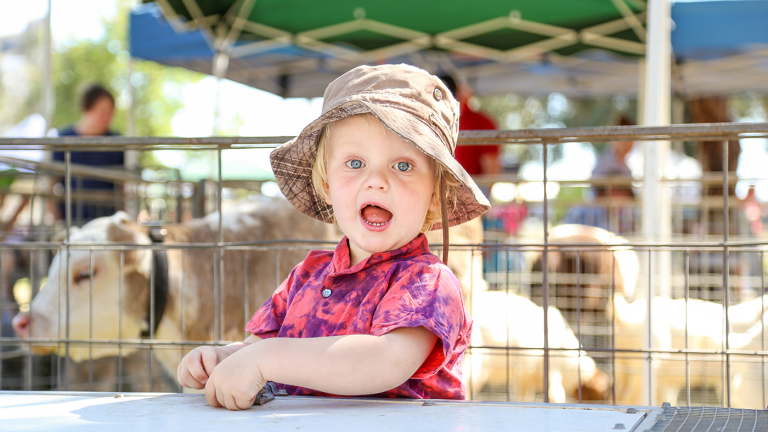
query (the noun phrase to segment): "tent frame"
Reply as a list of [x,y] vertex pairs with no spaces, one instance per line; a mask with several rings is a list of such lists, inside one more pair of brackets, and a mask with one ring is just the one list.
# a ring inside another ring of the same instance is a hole
[[[439,33],[433,37],[426,33],[368,19],[362,7],[355,9],[353,20],[295,34],[276,28],[246,20],[257,0],[239,0],[224,14],[204,15],[195,0],[183,0],[184,5],[194,19],[184,22],[166,0],[156,0],[168,21],[177,32],[201,30],[210,37],[209,44],[214,50],[227,51],[231,58],[243,57],[294,44],[303,48],[356,64],[367,63],[380,59],[408,54],[435,47],[454,53],[468,55],[501,63],[508,63],[527,59],[580,43],[635,55],[645,55],[646,31],[642,23],[646,18],[646,4],[639,0],[631,0],[632,4],[642,12],[635,14],[623,0],[610,0],[623,17],[578,31],[567,28],[523,19],[519,10],[512,10],[508,16],[500,17]],[[504,29],[516,30],[550,38],[508,50],[498,50],[463,41],[465,39]],[[321,40],[364,30],[400,39],[405,42],[370,50],[356,50],[327,43]],[[244,30],[266,39],[234,47],[234,42]],[[631,28],[641,42],[635,42],[609,36]],[[217,36],[217,22],[231,25],[229,33],[224,36]]]

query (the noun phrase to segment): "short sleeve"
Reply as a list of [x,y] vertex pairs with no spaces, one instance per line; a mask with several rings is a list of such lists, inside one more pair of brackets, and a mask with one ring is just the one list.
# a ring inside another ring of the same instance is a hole
[[447,267],[441,264],[434,264],[426,266],[416,266],[396,276],[387,293],[382,299],[374,314],[371,330],[371,335],[380,336],[398,328],[423,326],[437,336],[439,340],[425,361],[411,378],[418,379],[425,379],[435,374],[443,367],[452,367],[467,347],[471,328],[471,320],[466,313],[464,306],[459,283]]
[[277,336],[285,318],[288,307],[288,299],[290,290],[294,283],[297,271],[304,262],[297,265],[275,291],[270,298],[259,308],[246,325],[246,330],[252,334],[266,339]]

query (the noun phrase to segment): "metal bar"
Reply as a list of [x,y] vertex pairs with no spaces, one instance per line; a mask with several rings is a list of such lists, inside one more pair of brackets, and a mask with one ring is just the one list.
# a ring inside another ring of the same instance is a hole
[[[34,262],[34,254],[30,252],[29,257],[29,281],[30,293],[35,292],[34,285],[35,287],[34,271],[35,267]],[[30,335],[31,337],[32,313],[32,299],[30,296],[29,307],[29,315]],[[30,353],[29,358],[31,364],[32,355]],[[32,373],[30,368],[30,383],[32,379],[31,375]],[[2,279],[0,279],[0,283],[2,283]],[[0,265],[2,265],[1,261]]]
[[[97,243],[80,242],[70,245],[71,250],[110,250],[115,251],[138,250],[169,250],[180,249],[210,250],[213,243],[198,243],[176,244],[169,245],[161,244],[109,243]],[[268,251],[276,249],[289,250],[305,250],[312,245],[317,245],[321,246],[335,244],[334,242],[305,240],[276,240],[270,241],[224,243],[221,248],[229,250],[257,250]],[[30,242],[16,244],[0,243],[0,250],[48,250],[61,246],[61,244],[48,242]],[[498,246],[493,243],[486,246]]]
[[[764,251],[760,251],[761,273],[761,298],[762,310],[766,311],[765,297],[766,293],[765,282],[765,270]],[[765,387],[766,383],[765,370],[765,356],[761,356],[762,398],[762,406],[766,407],[766,392]],[[764,313],[760,315],[761,323],[761,351],[765,351],[765,315]]]
[[[3,263],[3,255],[4,254],[0,253],[0,335],[4,334],[3,333],[3,315],[6,313],[4,280]],[[0,357],[0,389],[4,388],[3,387],[3,361]],[[7,346],[0,340],[0,355],[2,355],[4,347]],[[8,313],[10,314],[10,309]],[[30,322],[31,325],[31,319]]]
[[[63,282],[62,271],[63,263],[64,259],[62,258],[59,262],[58,277],[59,282],[57,285],[57,324],[57,333],[59,341],[62,338],[61,333],[61,295]],[[52,387],[59,389],[61,389],[61,356],[57,354],[61,353],[61,343],[57,341],[56,370],[56,383],[53,387],[53,376],[51,380]],[[64,250],[63,245],[59,250],[59,254],[63,257]],[[31,343],[30,346],[30,354],[29,359],[31,364]],[[30,340],[32,335],[30,331]],[[31,374],[31,366],[30,367],[30,376]]]
[[[48,345],[59,342],[68,342],[74,346],[86,346],[90,344],[97,346],[109,346],[120,345],[126,347],[140,347],[145,348],[149,346],[160,347],[212,345],[218,345],[219,341],[203,340],[158,340],[151,342],[147,339],[97,339],[93,340],[81,339],[72,339],[68,340],[55,338],[31,338],[23,343],[36,346]],[[768,351],[750,350],[735,350],[723,351],[714,349],[632,349],[588,348],[584,347],[583,351],[597,353],[609,353],[614,352],[618,353],[639,354],[683,354],[687,353],[706,356],[730,354],[737,355],[768,356]],[[472,346],[477,349],[502,350],[508,349],[520,351],[533,350],[541,350],[541,346],[500,347],[496,346]],[[550,351],[566,352],[575,350],[573,348],[567,348],[549,347]],[[17,338],[0,338],[1,342],[18,342]],[[223,342],[238,342],[236,340]]]
[[[155,259],[150,259],[150,277],[149,320],[149,335],[150,341],[154,341],[154,333],[155,315],[154,311],[155,305],[155,288],[156,272]],[[148,369],[150,384],[149,382],[150,392],[153,392],[152,377],[152,347],[150,344],[149,351],[149,356]]]
[[[721,251],[724,246],[731,250],[740,251],[749,251],[761,246],[768,246],[768,241],[740,241],[727,243],[717,242],[660,242],[638,243],[632,242],[612,244],[580,243],[548,243],[547,247],[552,250],[567,251],[583,250],[598,251],[613,251],[630,249],[644,252],[649,250],[684,251],[691,248],[696,248],[702,251]],[[70,246],[71,250],[110,250],[114,251],[141,250],[210,250],[212,243],[195,243],[166,245],[162,244],[100,243],[79,242]],[[337,243],[326,241],[296,240],[271,240],[248,242],[236,242],[224,243],[221,247],[225,250],[271,251],[275,249],[286,250],[304,250],[313,245],[322,246],[333,245]],[[496,243],[484,243],[480,244],[467,244],[455,247],[461,250],[471,247],[480,248],[484,250],[492,250],[509,249],[519,251],[543,251],[545,243],[523,243],[512,245],[500,245]],[[57,243],[45,242],[30,242],[16,244],[0,243],[0,250],[49,250],[61,245]],[[436,243],[429,246],[441,246],[443,243]]]
[[[181,260],[180,283],[180,317],[180,321],[181,341],[182,343],[180,351],[181,352],[180,361],[184,358],[184,348],[183,344],[185,340],[186,331],[185,312],[185,277],[184,279],[185,271],[185,263],[186,251],[181,249]],[[180,383],[178,383],[178,392],[182,392],[182,387]]]
[[[471,283],[470,287],[469,308],[470,314],[474,314],[473,304],[474,290],[474,267],[473,263],[475,258],[475,250],[473,247],[470,251],[470,271]],[[469,399],[472,400],[475,398],[473,382],[474,378],[471,374],[470,378],[467,384]],[[472,362],[475,362],[471,349],[469,350],[470,356],[470,361],[468,365],[469,370],[473,370]],[[470,348],[472,344],[470,343],[468,348]]]
[[[32,194],[30,199],[29,210],[30,217],[29,218],[30,236],[34,231],[35,224],[34,221],[34,209],[35,201],[37,197],[38,190],[39,172],[35,171],[33,179]],[[44,220],[41,219],[41,223],[44,224]]]
[[[611,287],[611,302],[612,304],[616,293],[615,287],[616,255],[612,253]],[[615,312],[611,316],[611,350],[615,349],[616,345],[615,340]],[[615,351],[612,351],[611,357],[612,371],[612,376],[613,382],[616,382],[615,370],[616,360]],[[611,385],[612,395],[612,404],[616,406],[616,387]]]
[[[728,141],[723,141],[723,192],[723,243],[727,244],[729,237],[729,199],[728,170],[729,145]],[[728,312],[730,292],[729,277],[729,255],[728,246],[723,246],[723,285],[724,295],[723,299],[724,317],[725,321],[724,326],[724,336],[725,350],[729,349],[729,343],[728,336],[730,332],[730,325]],[[731,407],[730,355],[725,354],[725,363],[726,373],[725,377],[726,383],[725,387],[726,391],[727,407]]]
[[224,301],[225,297],[224,292],[224,253],[222,246],[224,241],[223,224],[223,209],[222,205],[223,195],[223,189],[222,150],[218,148],[217,153],[218,181],[217,184],[217,197],[218,225],[218,244],[217,248],[219,260],[218,266],[219,270],[218,286],[219,300],[219,339],[223,339],[224,331]]
[[[580,256],[580,252],[576,251],[577,287],[577,317],[576,321],[577,329],[577,339],[579,342],[578,359],[577,364],[578,386],[578,402],[582,404],[582,393],[581,370],[580,357],[581,359],[581,345],[582,347],[581,338],[581,285]],[[612,387],[616,387],[613,383],[615,382],[615,375],[612,382]],[[610,304],[614,304],[612,297]]]
[[[183,343],[185,338],[186,324],[184,309],[186,305],[186,302],[184,298],[184,259],[187,251],[183,250],[181,252],[181,270],[179,273],[179,294],[181,305],[181,323],[180,327],[181,333],[181,342]],[[179,357],[179,364],[184,358],[184,345],[181,345],[179,350],[181,355]],[[177,381],[177,392],[180,393],[184,390],[181,384]],[[169,262],[170,265],[170,259]]]
[[[500,141],[507,143],[540,145],[546,142],[553,144],[568,142],[628,140],[644,140],[657,141],[690,139],[705,140],[718,140],[745,137],[751,138],[768,136],[768,123],[717,123],[713,124],[684,124],[661,126],[620,126],[511,130],[475,131],[460,131],[459,145],[472,145],[482,140],[486,143]],[[118,148],[129,150],[157,147],[201,150],[207,149],[245,148],[267,144],[281,144],[295,138],[291,136],[259,137],[145,137],[112,136],[108,137],[10,138],[0,138],[0,149],[27,149],[31,147],[43,147],[47,149],[65,151],[81,150],[86,151],[106,150]]]
[[122,343],[123,336],[122,338],[123,296],[124,262],[124,252],[120,250],[119,267],[118,299],[118,309],[119,307],[118,316],[118,391],[122,391]]
[[652,295],[651,297],[652,289],[652,258],[651,251],[648,249],[648,288],[646,293],[647,301],[647,309],[646,311],[648,323],[647,329],[648,351],[646,368],[648,372],[648,404],[649,406],[653,405],[653,359],[651,355],[651,350],[653,345],[652,338],[652,316],[651,312]]
[[[511,402],[511,392],[512,388],[511,383],[511,376],[510,372],[511,362],[510,350],[506,349],[506,366],[505,370],[506,378],[506,400]],[[504,255],[505,259],[505,291],[508,306],[509,290],[509,250],[506,250]],[[506,307],[505,327],[506,333],[505,346],[509,348],[509,308]],[[543,391],[547,392],[547,387],[545,386]],[[469,268],[472,268],[471,264]]]
[[250,318],[249,315],[249,309],[248,280],[249,273],[248,262],[248,251],[244,251],[243,256],[243,274],[244,278],[243,285],[243,294],[244,316],[244,339],[248,337],[249,333],[246,328]]
[[275,253],[275,265],[274,269],[275,275],[275,288],[279,287],[281,282],[280,278],[279,265],[279,251],[275,249],[274,255]]
[[[684,254],[685,276],[685,324],[684,328],[685,338],[685,345],[686,351],[689,347],[689,283],[690,261],[689,253],[687,250]],[[686,401],[686,406],[691,406],[690,371],[690,353],[685,353],[685,363]]]
[[[76,215],[75,219],[76,223],[75,226],[83,226],[83,216],[84,218],[83,212],[84,210],[83,205],[82,194],[78,194],[77,197],[73,197],[76,203]],[[77,186],[76,189],[79,190],[83,190],[83,185],[82,178],[78,177],[76,179]]]
[[548,270],[548,237],[549,233],[548,228],[548,211],[547,182],[548,152],[548,143],[544,142],[542,146],[543,150],[543,204],[544,208],[543,215],[544,237],[544,247],[542,263],[542,272],[543,282],[542,286],[543,308],[543,333],[544,337],[543,350],[544,355],[543,362],[543,378],[544,400],[545,404],[549,402],[549,365],[548,322],[548,282],[547,278]]
[[211,282],[213,287],[212,300],[212,322],[211,335],[212,341],[216,341],[220,338],[217,337],[217,328],[218,304],[218,286],[217,269],[216,250],[214,246],[211,251],[211,262],[213,271],[212,280]]
[[[66,205],[65,211],[66,223],[66,240],[65,244],[66,254],[66,267],[65,276],[66,280],[65,291],[65,308],[66,312],[65,331],[66,339],[70,339],[70,299],[71,261],[71,254],[70,245],[71,241],[72,211],[71,206],[72,202],[71,189],[71,152],[66,150],[65,155],[65,183]],[[64,380],[64,390],[66,391],[68,387],[68,378],[67,363],[65,363]],[[69,344],[65,342],[65,358],[69,358]]]
[[[89,339],[93,339],[93,269],[93,251],[89,251],[89,273],[92,277],[89,277]],[[92,345],[89,345],[88,349],[89,353],[88,378],[88,391],[92,391],[93,375],[93,366]]]

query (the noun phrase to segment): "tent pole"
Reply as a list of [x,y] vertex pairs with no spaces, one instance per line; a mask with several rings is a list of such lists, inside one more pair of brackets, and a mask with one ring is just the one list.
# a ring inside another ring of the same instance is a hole
[[212,71],[216,81],[213,108],[213,120],[212,135],[215,136],[221,132],[219,128],[220,114],[220,94],[221,82],[226,75],[229,61],[229,54],[225,45],[227,32],[225,26],[220,25],[216,28],[216,32],[214,46],[216,50],[213,60]]
[[[48,132],[52,130],[53,126],[53,118],[55,110],[55,105],[52,76],[52,41],[51,26],[52,0],[47,0],[47,12],[45,20],[43,40],[43,47],[44,51],[43,56],[42,93],[42,114],[45,120],[45,127],[44,136],[48,136]],[[46,218],[49,212],[49,198],[43,196],[41,199],[41,226],[44,226]],[[41,186],[43,190],[47,191],[52,187],[54,182],[50,176],[42,176],[39,180]],[[44,151],[43,161],[48,162],[52,161],[52,150]],[[45,230],[41,230],[37,234],[31,233],[32,237],[40,240],[46,240],[42,237]]]
[[43,90],[42,101],[42,109],[46,124],[46,129],[50,129],[53,115],[52,72],[51,45],[52,41],[51,32],[51,0],[48,0],[48,10],[45,21],[43,43],[44,52],[43,61],[43,81],[42,86]]
[[[127,69],[127,80],[129,92],[127,116],[127,136],[136,136],[136,100],[137,94],[135,86],[133,84],[132,79],[135,69],[135,61],[132,57],[129,61]],[[135,183],[131,182],[124,185],[124,210],[129,214],[132,219],[136,219],[140,210],[140,205],[139,198],[132,193],[138,185]],[[139,171],[139,163],[140,155],[138,151],[134,150],[129,150],[125,152],[124,168],[129,171],[134,173]]]
[[48,0],[48,11],[45,19],[43,43],[44,55],[43,54],[42,101],[42,109],[46,124],[46,131],[52,127],[54,95],[52,89],[52,56],[51,15],[52,0]]
[[[649,126],[670,125],[671,69],[671,9],[669,0],[649,0],[648,5],[648,37],[646,47],[646,62],[642,120],[643,124]],[[669,141],[656,141],[644,143],[644,167],[642,211],[642,232],[646,241],[667,241],[671,233],[670,197],[667,189],[661,181],[670,145]],[[654,285],[658,285],[661,296],[669,296],[670,257],[668,252],[658,251],[647,255],[647,262],[643,263],[648,276],[653,276],[653,284],[647,283],[647,298],[652,299],[656,294]],[[655,383],[652,364],[653,356],[649,354],[644,370],[644,399],[650,406],[654,403],[653,398]],[[644,343],[645,348],[651,348],[652,341],[650,326],[652,309],[650,308],[645,320]]]

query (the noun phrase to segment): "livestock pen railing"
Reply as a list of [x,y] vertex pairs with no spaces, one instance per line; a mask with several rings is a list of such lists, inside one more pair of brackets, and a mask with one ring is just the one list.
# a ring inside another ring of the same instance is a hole
[[[493,144],[537,149],[543,171],[540,179],[525,178],[515,173],[477,179],[481,187],[501,182],[539,186],[541,198],[527,202],[527,227],[513,234],[486,231],[486,242],[452,246],[453,256],[466,260],[464,287],[467,306],[475,317],[475,335],[464,366],[469,394],[476,399],[560,401],[636,404],[677,403],[762,408],[766,407],[765,348],[766,301],[764,253],[768,243],[761,232],[740,229],[743,206],[732,194],[738,179],[733,172],[705,173],[697,178],[659,178],[666,231],[651,238],[643,234],[643,194],[627,202],[604,198],[580,204],[587,208],[607,208],[614,224],[630,217],[620,209],[631,209],[632,224],[621,237],[599,229],[557,227],[572,199],[552,199],[548,169],[560,145],[628,140],[656,145],[664,141],[691,142],[703,147],[722,146],[722,161],[730,161],[728,140],[767,138],[768,123],[461,132],[460,145]],[[0,272],[10,272],[21,254],[30,261],[29,283],[35,292],[45,275],[38,270],[52,262],[45,287],[57,292],[45,306],[27,305],[29,315],[50,313],[57,321],[43,337],[32,319],[24,340],[6,334],[9,322],[2,322],[0,388],[29,389],[105,389],[178,390],[178,385],[160,367],[195,346],[232,342],[231,322],[244,323],[258,306],[241,299],[242,311],[232,312],[226,305],[235,292],[246,298],[255,282],[247,270],[266,261],[272,273],[255,276],[275,288],[297,261],[292,258],[317,248],[332,248],[335,242],[312,239],[258,240],[225,238],[225,224],[221,217],[211,223],[211,239],[167,244],[144,236],[140,242],[110,239],[101,231],[78,239],[73,226],[72,152],[116,150],[205,150],[215,154],[215,210],[225,207],[222,152],[248,148],[272,148],[291,137],[140,138],[108,137],[100,138],[0,139],[0,150],[42,149],[64,152],[65,242],[39,241],[0,244]],[[180,310],[176,334],[157,327],[158,318],[159,288],[158,251],[166,251],[179,272],[169,274]],[[192,262],[210,282],[204,295],[210,316],[190,316],[188,265]],[[644,185],[643,178],[578,180],[575,186],[632,186],[639,191]],[[674,188],[682,184],[700,187],[697,198],[674,196]],[[143,259],[149,270],[136,273],[135,251],[153,251]],[[201,320],[207,323],[201,337],[185,337]],[[7,296],[0,296],[0,312],[16,307]],[[233,287],[226,279],[239,270],[243,275]],[[107,272],[114,272],[111,284],[103,281]],[[44,352],[61,354],[51,358],[35,354]]]

